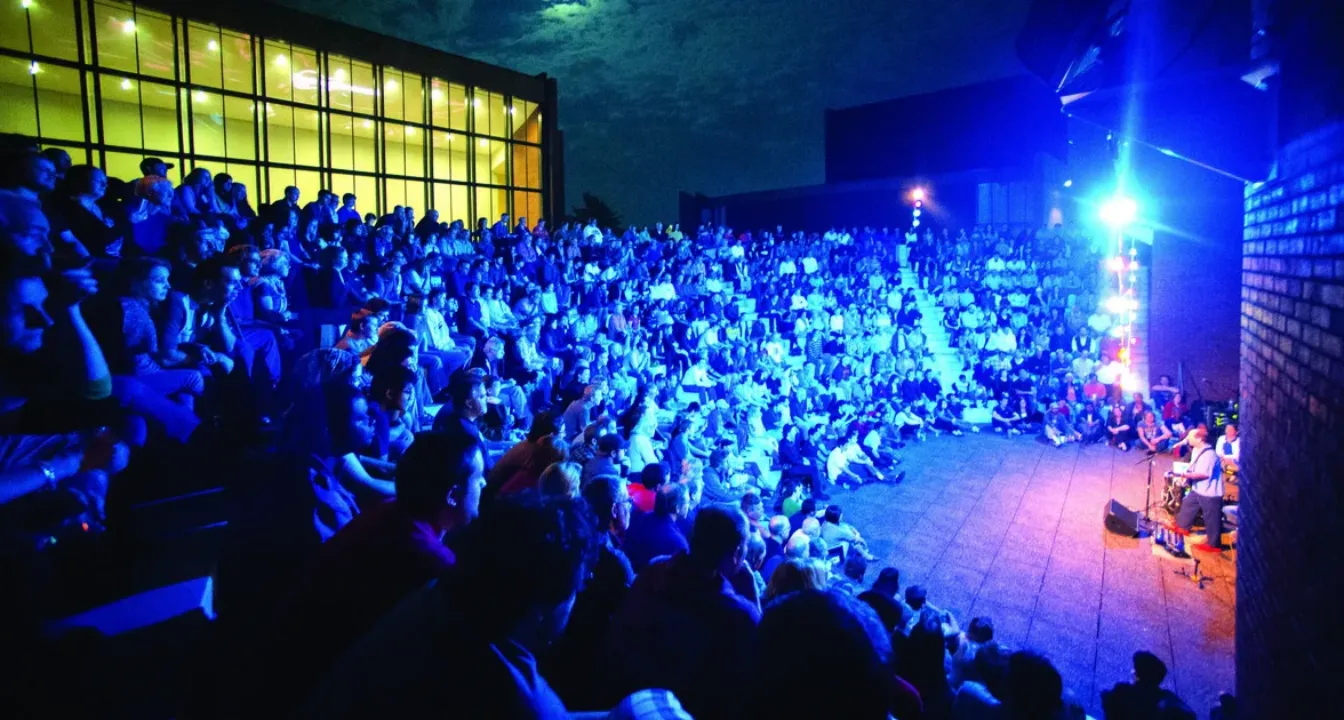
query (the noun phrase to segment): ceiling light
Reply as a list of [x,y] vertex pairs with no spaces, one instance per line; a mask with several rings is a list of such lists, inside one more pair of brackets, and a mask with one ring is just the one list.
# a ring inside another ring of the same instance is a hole
[[136,27],[134,20],[127,20],[122,23],[122,29],[124,33],[135,33]]
[[1072,187],[1073,183],[1074,182],[1070,179],[1066,179],[1063,184],[1063,187],[1067,188]]
[[481,103],[480,99],[476,98],[475,97],[472,101],[472,106],[476,108],[479,108]]
[[508,114],[512,115],[516,112],[514,106],[510,106],[508,109]]
[[479,142],[479,146],[482,147],[487,147],[488,143],[486,139],[481,139]]
[[405,134],[409,137],[414,135],[416,130],[412,127],[407,127],[405,130]]
[[369,120],[364,120],[362,124],[362,128],[368,129],[372,127],[372,122]]
[[121,89],[125,90],[129,90],[133,89],[133,82],[129,79],[122,79],[120,85]]
[[287,57],[283,54],[277,54],[273,62],[278,66],[285,66],[287,63]]
[[441,90],[437,89],[433,89],[431,92],[431,97],[433,101],[437,102],[442,100],[443,94]]
[[26,9],[32,7],[32,0],[21,0],[21,7]]
[[207,50],[214,52],[219,50],[219,45],[217,41],[212,39],[207,42]]
[[397,81],[393,79],[388,79],[385,84],[385,89],[390,92],[395,92],[398,87]]
[[40,67],[38,62],[34,61],[29,64],[29,71],[31,75],[37,75],[40,71]]
[[203,91],[198,90],[193,93],[194,100],[199,103],[203,103],[207,101],[207,94]]

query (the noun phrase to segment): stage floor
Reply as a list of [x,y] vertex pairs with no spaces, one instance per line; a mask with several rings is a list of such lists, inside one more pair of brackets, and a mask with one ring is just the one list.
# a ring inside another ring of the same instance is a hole
[[[907,477],[900,486],[874,485],[832,495],[880,559],[869,568],[869,582],[885,564],[900,568],[903,586],[925,585],[930,603],[953,612],[962,624],[981,614],[993,618],[996,638],[1014,649],[1035,649],[1047,655],[1061,672],[1065,685],[1094,717],[1101,718],[1100,691],[1131,678],[1132,653],[1146,649],[1161,657],[1170,668],[1166,684],[1203,718],[1221,693],[1234,690],[1235,550],[1212,556],[1200,554],[1202,571],[1213,578],[1202,591],[1174,572],[1190,563],[1154,553],[1150,541],[1118,537],[1105,531],[1102,522],[1105,503],[1114,497],[1132,509],[1142,509],[1147,469],[1140,452],[1121,453],[1104,446],[1056,448],[1033,438],[1010,438],[986,433],[930,439],[901,451]],[[1171,468],[1171,457],[1159,456],[1154,467],[1154,502],[1160,493],[1161,473]]]

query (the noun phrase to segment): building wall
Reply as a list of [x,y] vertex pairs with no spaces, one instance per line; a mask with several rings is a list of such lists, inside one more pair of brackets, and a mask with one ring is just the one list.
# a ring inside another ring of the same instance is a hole
[[[540,218],[544,208],[543,110],[551,104],[541,82],[531,98],[476,85],[476,77],[431,75],[332,52],[330,47],[303,47],[253,27],[240,29],[203,21],[191,3],[126,3],[101,0],[46,0],[0,3],[0,131],[36,137],[45,146],[64,147],[77,162],[92,162],[119,178],[137,178],[140,158],[154,154],[177,164],[172,181],[196,164],[231,176],[248,186],[253,203],[275,200],[287,185],[298,185],[310,199],[320,187],[358,195],[360,210],[382,212],[396,205],[438,209],[444,218],[496,217],[503,212]],[[258,12],[239,15],[264,24],[272,15]],[[149,7],[166,4],[176,15]],[[436,67],[472,66],[466,61]],[[494,67],[491,78],[507,74]]]
[[1340,565],[1334,534],[1344,512],[1340,493],[1344,467],[1341,403],[1344,393],[1344,124],[1336,124],[1306,135],[1283,148],[1276,177],[1246,193],[1243,256],[1241,371],[1244,473],[1241,485],[1241,519],[1237,617],[1238,693],[1246,704],[1246,717],[1282,717],[1288,701],[1303,709],[1299,716],[1327,716],[1337,690],[1329,684],[1327,670],[1340,634]]
[[1273,3],[1275,47],[1281,56],[1278,96],[1279,155],[1273,179],[1246,192],[1243,253],[1241,413],[1244,430],[1237,610],[1237,690],[1242,718],[1333,717],[1341,713],[1334,658],[1344,627],[1339,610],[1344,566],[1336,547],[1335,531],[1344,513],[1340,487],[1344,480],[1344,404],[1344,43],[1339,43],[1338,24],[1320,21],[1337,8],[1324,0],[1278,0]]

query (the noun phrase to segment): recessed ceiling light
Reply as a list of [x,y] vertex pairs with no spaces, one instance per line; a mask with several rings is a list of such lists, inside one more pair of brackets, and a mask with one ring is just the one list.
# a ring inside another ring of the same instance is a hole
[[217,41],[212,39],[207,42],[207,49],[210,51],[219,51],[219,45]]
[[133,87],[133,82],[129,79],[122,79],[120,85],[121,89],[126,90],[131,90]]
[[136,25],[134,20],[127,20],[122,23],[122,29],[124,33],[134,33],[136,29]]

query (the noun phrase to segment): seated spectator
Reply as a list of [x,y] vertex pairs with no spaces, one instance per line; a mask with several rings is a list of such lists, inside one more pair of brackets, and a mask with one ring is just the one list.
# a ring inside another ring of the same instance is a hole
[[537,491],[544,496],[554,496],[576,498],[580,497],[580,484],[581,468],[578,464],[571,462],[556,461],[547,466],[541,473],[537,483]]
[[631,477],[636,479],[628,484],[628,489],[635,507],[641,513],[649,513],[653,512],[659,488],[667,482],[667,473],[665,467],[659,464],[650,464],[645,466],[637,476],[631,472]]
[[257,659],[265,670],[255,675],[260,691],[254,698],[263,714],[272,714],[303,698],[336,659],[403,598],[454,566],[455,556],[444,544],[444,538],[461,531],[478,516],[483,477],[483,445],[469,436],[426,433],[421,435],[396,466],[396,498],[374,505],[343,528],[318,550],[310,571],[269,653]]
[[[104,518],[104,505],[110,477],[124,469],[129,458],[128,449],[109,433],[32,434],[27,431],[23,412],[27,393],[33,385],[31,360],[41,348],[53,321],[43,309],[49,295],[39,274],[42,268],[36,261],[12,259],[0,274],[0,317],[5,321],[0,351],[0,451],[0,538],[6,552],[42,548],[42,537],[55,541],[90,528],[101,529]],[[103,358],[88,356],[89,370],[101,377],[88,385],[91,398],[109,393],[110,381]],[[78,317],[78,303],[70,307],[71,318]],[[97,353],[95,343],[87,351]],[[75,328],[82,335],[88,330]]]
[[473,524],[455,547],[456,564],[452,571],[408,597],[345,654],[308,697],[296,717],[405,717],[430,715],[450,706],[463,717],[566,717],[566,707],[539,672],[533,653],[560,636],[594,556],[597,538],[585,504],[565,499],[539,499],[529,494],[496,502],[483,522]]
[[1126,416],[1123,407],[1115,404],[1108,415],[1106,426],[1106,435],[1111,446],[1123,451],[1127,451],[1134,441],[1135,434],[1134,430]]
[[[542,444],[546,445],[546,453],[549,457],[554,446],[553,441],[559,430],[553,414],[544,412],[535,416],[526,436],[522,441],[514,445],[499,458],[489,473],[487,496],[492,496],[496,493],[518,473],[533,464],[533,457],[543,451]],[[547,462],[537,470],[538,473],[551,463]]]
[[[791,593],[807,590],[825,591],[829,585],[826,566],[820,561],[804,557],[789,557],[772,570],[768,580],[765,593],[761,599],[763,604],[768,606],[777,599]],[[790,546],[796,549],[806,542],[790,540]]]
[[543,660],[542,666],[544,673],[570,708],[595,708],[603,705],[603,681],[593,671],[599,664],[604,649],[609,641],[611,621],[624,601],[635,574],[627,557],[620,548],[631,517],[631,503],[623,482],[611,476],[599,476],[584,486],[583,495],[596,519],[599,533],[598,554],[592,574],[577,598],[564,634]]
[[685,551],[690,547],[678,525],[678,521],[687,517],[691,509],[690,494],[687,486],[681,483],[667,483],[658,487],[655,503],[650,513],[637,516],[633,519],[623,547],[637,573],[641,571],[655,559]]
[[[370,412],[374,419],[375,427],[374,442],[369,452],[369,457],[381,463],[396,463],[416,437],[406,413],[415,409],[414,398],[418,379],[415,372],[405,367],[395,366],[382,371],[372,379],[370,387]],[[361,463],[367,466],[370,460],[361,457]]]
[[1156,454],[1166,451],[1174,438],[1171,431],[1155,417],[1155,413],[1150,410],[1144,412],[1141,420],[1138,424],[1136,436],[1140,445],[1150,454]]
[[903,636],[906,629],[914,618],[915,613],[906,603],[900,592],[900,571],[896,568],[888,567],[882,569],[869,590],[859,593],[858,599],[873,607],[889,632],[897,633]]
[[1167,667],[1161,659],[1148,651],[1139,651],[1133,655],[1133,682],[1120,682],[1111,688],[1101,692],[1102,706],[1107,720],[1139,720],[1145,718],[1195,718],[1195,713],[1172,692],[1160,687],[1167,675]]
[[624,473],[621,466],[626,444],[616,433],[610,433],[597,437],[596,442],[596,451],[594,456],[584,464],[582,474],[582,481],[585,486],[594,479],[598,477],[613,477],[619,479],[623,477]]
[[760,611],[751,574],[744,561],[748,528],[746,518],[734,507],[710,504],[697,515],[692,547],[656,562],[640,572],[630,590],[630,597],[615,618],[607,667],[618,697],[638,688],[666,687],[680,698],[689,713],[698,718],[741,717],[746,698],[736,690],[750,669],[751,645]]
[[842,509],[837,505],[831,505],[826,508],[824,517],[820,527],[820,536],[828,547],[834,547],[841,543],[845,543],[853,552],[869,561],[877,559],[869,551],[866,543],[859,532],[851,525],[842,521]]
[[[844,593],[808,589],[787,595],[767,608],[763,615],[755,645],[756,665],[748,681],[751,688],[751,717],[764,718],[793,717],[837,717],[885,720],[890,717],[909,718],[922,717],[919,696],[892,675],[892,646],[873,611]],[[824,653],[797,652],[800,637],[825,649]],[[802,677],[815,688],[826,688],[826,692],[800,692],[797,684]]]

